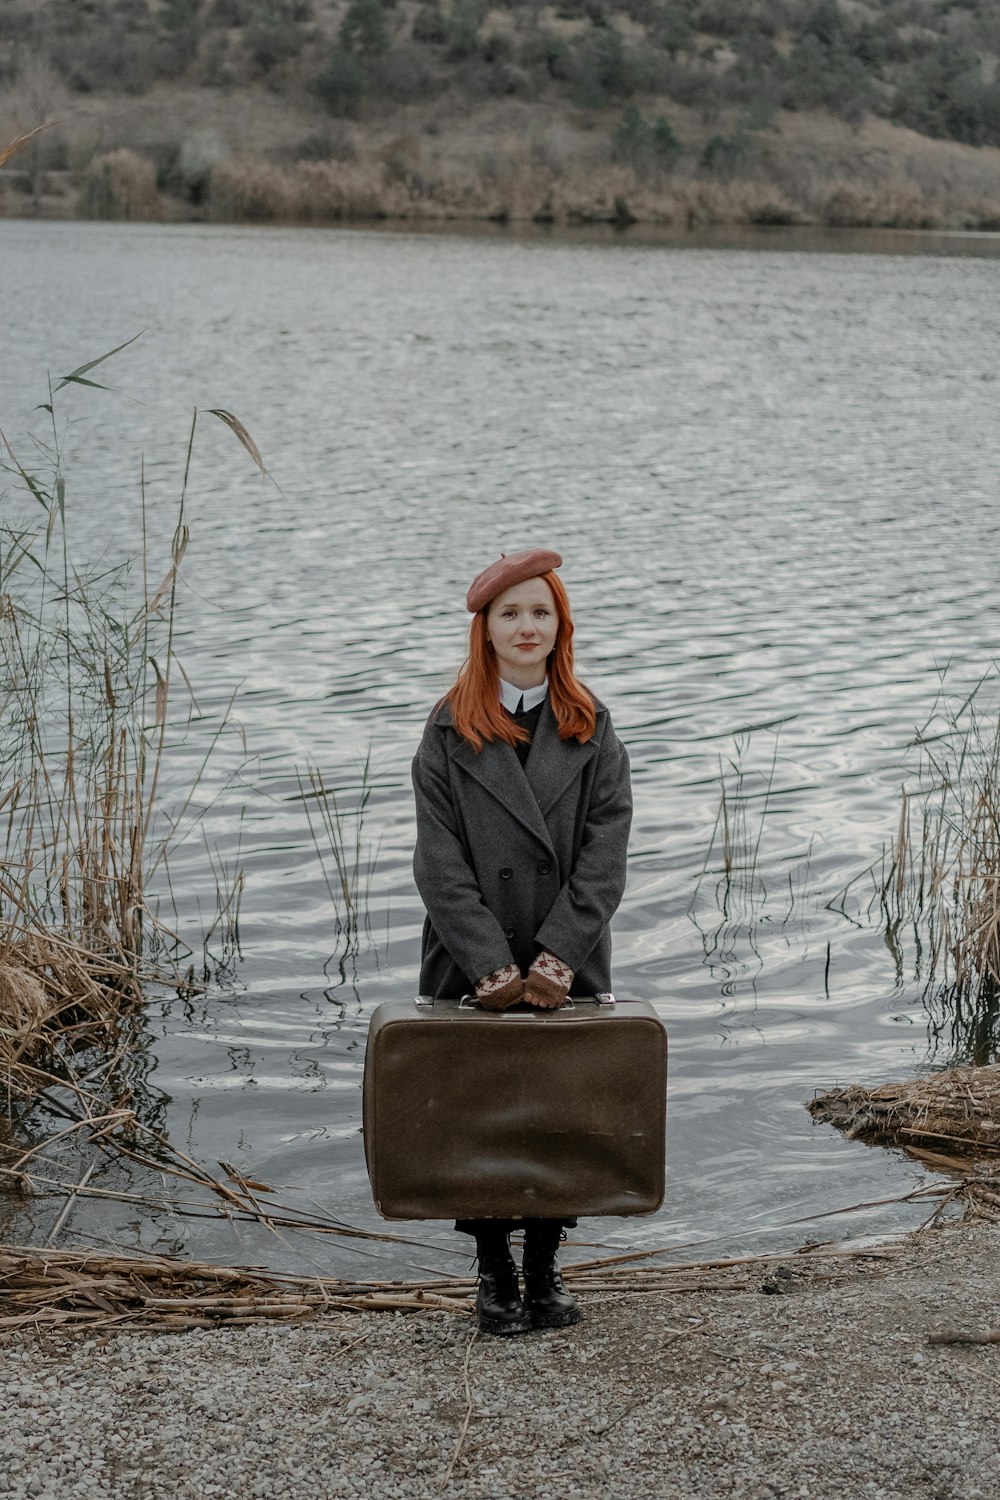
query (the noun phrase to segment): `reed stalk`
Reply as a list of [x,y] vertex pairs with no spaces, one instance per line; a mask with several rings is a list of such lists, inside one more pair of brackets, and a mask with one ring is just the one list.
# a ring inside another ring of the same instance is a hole
[[890,947],[901,965],[901,944],[909,933],[916,947],[918,972],[937,1007],[946,1013],[962,1049],[983,1063],[995,1052],[1000,1004],[1000,677],[995,666],[966,695],[949,692],[944,676],[930,716],[908,748],[915,768],[901,791],[896,833],[875,873],[875,902]]
[[[139,558],[76,560],[69,534],[60,401],[67,387],[101,388],[94,371],[127,347],[127,342],[49,384],[45,438],[30,437],[17,448],[0,432],[0,470],[15,482],[0,498],[0,1087],[10,1100],[31,1100],[53,1079],[65,1084],[80,1053],[96,1045],[123,1064],[129,1052],[121,1040],[151,978],[176,977],[178,961],[193,951],[161,919],[154,890],[174,844],[197,820],[192,801],[229,712],[211,734],[201,763],[172,808],[163,792],[173,731],[171,714],[175,677],[182,674],[175,652],[179,578],[189,541],[186,507],[198,413],[192,419],[168,567],[154,587],[146,531],[144,477],[140,485],[143,548]],[[243,873],[210,857],[219,905],[203,942],[221,927],[230,938],[238,922]],[[225,420],[247,448],[239,423],[226,412]],[[14,507],[29,505],[27,520]]]
[[313,764],[296,773],[299,792],[322,873],[335,913],[336,932],[344,954],[358,953],[362,931],[368,930],[371,885],[380,845],[372,843],[366,833],[366,819],[373,788],[370,744],[360,768],[360,786],[350,805],[345,807],[335,790],[326,783],[322,771]]

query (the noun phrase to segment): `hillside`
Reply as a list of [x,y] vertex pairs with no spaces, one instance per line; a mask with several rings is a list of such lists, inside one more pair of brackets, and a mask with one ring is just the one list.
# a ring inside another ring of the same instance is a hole
[[317,221],[363,216],[487,216],[502,219],[817,222],[994,227],[1000,223],[1000,9],[990,0],[750,0],[512,0],[502,6],[479,0],[0,0],[0,133],[7,139],[45,118],[61,122],[33,142],[3,177],[0,213],[81,211],[99,216],[272,218]]

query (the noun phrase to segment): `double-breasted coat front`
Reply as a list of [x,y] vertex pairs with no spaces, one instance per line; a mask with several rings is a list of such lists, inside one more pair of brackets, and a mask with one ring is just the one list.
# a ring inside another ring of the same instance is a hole
[[605,707],[597,702],[595,735],[585,743],[560,739],[556,720],[547,698],[523,768],[513,747],[501,741],[486,742],[479,753],[455,731],[447,701],[429,719],[412,767],[418,821],[413,873],[427,912],[422,941],[420,992],[440,998],[470,993],[479,978],[515,962],[523,973],[544,948],[575,970],[571,995],[590,995],[611,989],[609,923],[623,896],[632,805],[628,758]]

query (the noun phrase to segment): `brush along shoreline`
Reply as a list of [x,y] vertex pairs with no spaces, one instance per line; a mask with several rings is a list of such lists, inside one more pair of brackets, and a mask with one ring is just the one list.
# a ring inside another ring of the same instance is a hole
[[[130,100],[94,98],[73,125],[55,123],[43,140],[48,151],[61,133],[78,142],[72,168],[34,170],[29,148],[0,171],[0,216],[179,222],[242,222],[299,225],[384,221],[424,225],[469,221],[565,228],[593,224],[661,226],[679,231],[722,225],[801,226],[994,231],[1000,227],[1000,149],[929,138],[875,117],[858,127],[819,114],[782,111],[773,128],[740,135],[736,121],[707,126],[693,110],[677,114],[678,130],[697,147],[679,163],[612,149],[620,110],[587,116],[497,99],[452,112],[402,109],[377,120],[334,120],[238,89],[223,101],[205,89]],[[710,169],[702,159],[712,139],[741,149],[715,157]],[[637,118],[648,126],[660,104],[645,100]]]
[[[950,1221],[896,1243],[845,1256],[828,1249],[671,1273],[672,1287],[581,1290],[587,1320],[576,1328],[503,1339],[476,1336],[467,1305],[407,1312],[361,1311],[334,1305],[307,1320],[167,1332],[96,1329],[70,1335],[25,1326],[1,1342],[0,1399],[4,1410],[0,1495],[203,1496],[217,1494],[380,1497],[584,1495],[759,1500],[775,1497],[984,1500],[994,1495],[1000,1448],[996,1414],[1000,1344],[950,1341],[1000,1327],[996,1266],[1000,1232],[996,1224]],[[50,1252],[52,1275],[68,1270],[66,1253]]]
[[863,183],[840,177],[798,184],[765,176],[728,181],[696,176],[655,180],[624,166],[577,170],[558,175],[516,160],[499,173],[457,170],[429,182],[395,161],[273,163],[261,158],[235,158],[214,170],[207,194],[196,205],[158,190],[153,162],[124,147],[94,159],[85,174],[47,173],[39,198],[26,197],[24,174],[0,171],[0,218],[69,219],[141,222],[275,224],[298,227],[385,222],[427,227],[457,222],[563,229],[605,225],[620,230],[643,226],[686,232],[713,227],[736,226],[995,232],[1000,226],[1000,182],[994,194],[946,191],[926,186],[902,171],[882,181]]

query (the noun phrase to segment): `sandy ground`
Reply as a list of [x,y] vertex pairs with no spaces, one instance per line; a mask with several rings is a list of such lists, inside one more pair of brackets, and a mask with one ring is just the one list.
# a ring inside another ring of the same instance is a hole
[[306,1324],[168,1334],[130,1333],[52,1338],[10,1336],[0,1355],[0,1495],[111,1496],[481,1497],[578,1496],[840,1500],[994,1500],[1000,1490],[1000,1344],[930,1344],[934,1330],[1000,1328],[999,1227],[951,1224],[865,1258],[799,1257],[780,1272],[766,1265],[704,1273],[685,1294],[592,1293],[581,1326],[504,1340],[475,1335],[470,1320],[453,1314],[340,1314]]

